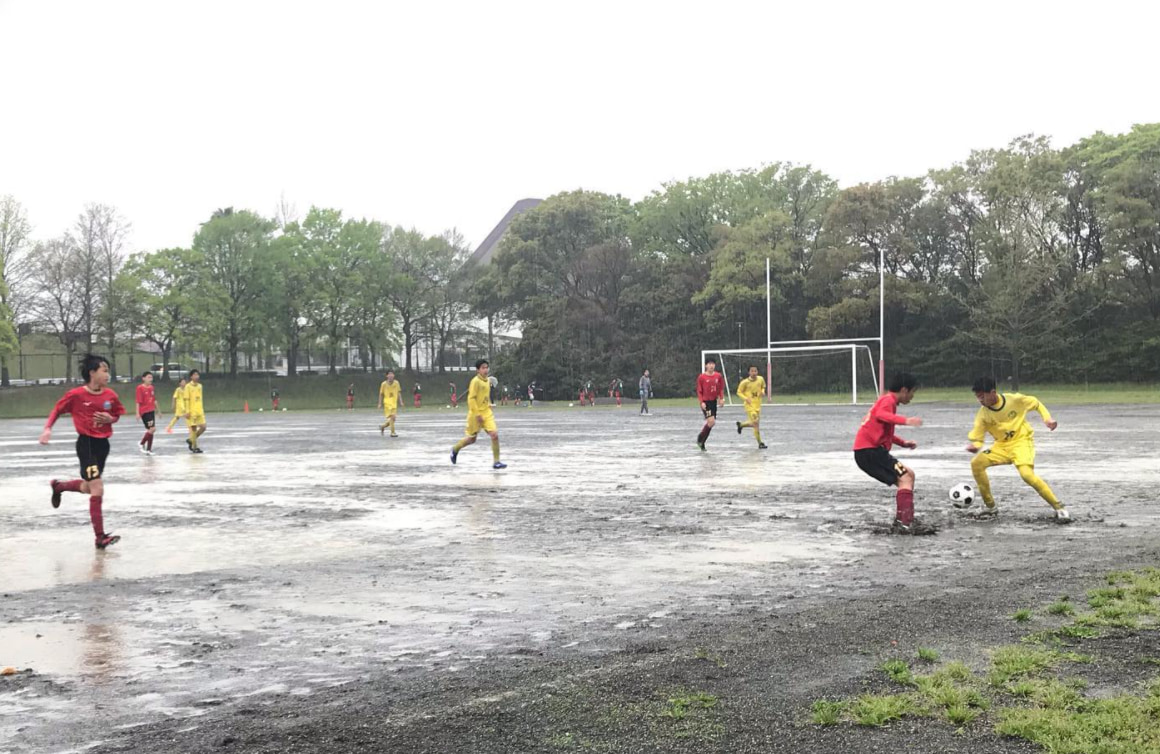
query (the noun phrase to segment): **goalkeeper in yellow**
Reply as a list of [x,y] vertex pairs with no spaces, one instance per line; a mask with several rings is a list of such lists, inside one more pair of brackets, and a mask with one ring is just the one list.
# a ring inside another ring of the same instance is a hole
[[401,392],[401,386],[396,380],[393,370],[388,370],[385,374],[385,379],[380,385],[378,401],[378,407],[383,409],[385,421],[380,426],[380,435],[389,427],[391,437],[397,437],[395,425]]
[[480,359],[476,364],[477,373],[470,382],[468,393],[468,414],[466,424],[465,437],[453,446],[450,455],[451,464],[456,464],[458,454],[463,448],[476,442],[478,433],[482,430],[487,432],[491,439],[494,469],[503,469],[507,466],[500,461],[500,450],[499,437],[490,401],[489,361]]
[[758,449],[766,449],[767,445],[762,442],[759,426],[762,403],[766,389],[766,384],[764,378],[760,376],[756,366],[750,366],[747,378],[740,381],[736,389],[737,395],[742,398],[747,418],[745,422],[735,422],[738,434],[742,433],[743,428],[752,427],[757,444]]
[[[1024,481],[1034,489],[1054,510],[1056,523],[1068,524],[1072,522],[1070,515],[1046,482],[1036,475],[1034,469],[1035,454],[1034,433],[1026,418],[1027,412],[1038,411],[1048,429],[1054,431],[1058,424],[1051,416],[1047,408],[1034,397],[1017,393],[998,393],[993,378],[981,377],[974,382],[973,392],[981,405],[969,436],[970,443],[965,450],[975,455],[971,463],[972,472],[986,507],[983,516],[993,516],[997,514],[996,504],[992,495],[987,470],[991,466],[1013,464]],[[996,441],[988,448],[982,449],[985,437],[989,433]]]

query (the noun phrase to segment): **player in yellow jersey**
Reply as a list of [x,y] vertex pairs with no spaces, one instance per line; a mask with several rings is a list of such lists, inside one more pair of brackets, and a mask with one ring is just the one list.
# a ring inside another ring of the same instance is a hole
[[394,370],[387,370],[384,381],[380,385],[378,401],[378,407],[383,409],[385,421],[380,426],[380,435],[389,427],[391,437],[397,437],[395,426],[398,408],[400,402],[401,386],[395,379]]
[[745,422],[736,421],[737,433],[741,434],[743,428],[752,427],[759,449],[767,449],[767,445],[762,442],[759,426],[762,403],[765,394],[766,386],[764,378],[760,376],[756,366],[750,366],[747,378],[740,381],[736,389],[737,395],[742,398],[747,417]]
[[[1070,515],[1046,482],[1036,475],[1034,469],[1035,456],[1034,433],[1025,416],[1030,410],[1039,412],[1047,428],[1053,432],[1058,425],[1046,407],[1034,397],[1017,393],[998,393],[994,379],[982,377],[974,381],[973,392],[981,405],[969,436],[970,444],[965,448],[969,453],[976,454],[971,463],[972,472],[986,507],[983,515],[997,515],[997,509],[991,491],[987,470],[991,466],[1013,464],[1024,481],[1034,489],[1054,509],[1056,522],[1066,524],[1073,522]],[[996,442],[981,452],[985,437],[989,433]]]
[[190,435],[187,441],[187,445],[192,453],[202,453],[198,443],[200,436],[204,434],[207,428],[203,399],[203,387],[200,381],[200,372],[196,369],[190,370],[189,381],[185,388],[186,419]]
[[480,431],[486,431],[491,439],[494,469],[502,469],[507,467],[500,460],[500,450],[499,437],[490,401],[489,364],[488,360],[479,360],[476,364],[477,373],[470,383],[468,393],[468,414],[466,424],[465,437],[453,446],[450,454],[451,464],[456,464],[459,451],[468,445],[474,444]]
[[172,418],[167,427],[166,433],[172,433],[176,424],[186,413],[185,402],[185,392],[186,382],[185,378],[181,378],[172,396],[173,414]]

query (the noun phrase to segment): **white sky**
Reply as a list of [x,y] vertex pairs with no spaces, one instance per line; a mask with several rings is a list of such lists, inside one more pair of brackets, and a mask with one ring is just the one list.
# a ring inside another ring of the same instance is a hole
[[0,0],[0,191],[24,203],[39,239],[62,233],[89,200],[113,204],[133,223],[133,249],[188,245],[197,225],[219,206],[246,207],[271,216],[282,193],[304,214],[311,203],[434,233],[457,226],[474,247],[517,199],[584,187],[641,198],[667,181],[781,160],[812,163],[846,185],[950,165],[975,148],[1002,146],[1019,134],[1036,131],[1063,145],[1096,131],[1123,132],[1134,123],[1160,121],[1159,6],[1153,3],[961,2],[500,2],[456,3],[214,0],[149,2]]

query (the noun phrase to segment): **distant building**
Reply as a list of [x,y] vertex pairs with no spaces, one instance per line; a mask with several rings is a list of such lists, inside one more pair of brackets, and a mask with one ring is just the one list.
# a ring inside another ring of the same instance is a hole
[[517,216],[526,212],[541,204],[543,200],[532,198],[527,198],[517,201],[477,248],[469,259],[469,263],[489,264],[510,224]]

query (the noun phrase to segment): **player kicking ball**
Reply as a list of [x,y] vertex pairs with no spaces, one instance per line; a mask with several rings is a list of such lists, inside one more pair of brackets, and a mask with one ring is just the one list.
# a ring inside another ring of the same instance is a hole
[[468,394],[468,413],[464,438],[454,445],[450,454],[451,463],[456,465],[459,452],[465,447],[475,443],[479,432],[483,430],[490,436],[493,455],[493,469],[505,469],[507,465],[500,461],[500,451],[499,436],[490,402],[489,364],[488,360],[479,360],[476,364],[477,373],[470,382]]
[[768,449],[762,441],[759,427],[762,404],[766,389],[765,380],[759,375],[757,366],[749,366],[748,377],[740,382],[737,387],[737,393],[743,400],[747,418],[745,422],[735,422],[738,434],[742,433],[743,428],[752,427],[758,449]]
[[106,532],[103,525],[103,472],[110,447],[109,439],[113,433],[113,424],[125,413],[125,409],[114,391],[107,387],[110,377],[108,362],[102,357],[88,354],[81,361],[80,370],[84,385],[69,391],[58,401],[48,417],[39,441],[44,446],[51,440],[52,428],[59,416],[70,413],[77,433],[76,451],[82,478],[68,481],[51,480],[53,509],[60,507],[62,492],[78,492],[90,496],[90,517],[97,549],[104,549],[120,540],[119,536]]
[[[1049,431],[1054,431],[1058,425],[1046,407],[1035,397],[1018,393],[998,393],[993,378],[981,377],[974,382],[973,391],[981,406],[977,413],[966,450],[975,455],[971,463],[972,473],[986,507],[979,517],[994,517],[998,512],[991,490],[987,469],[992,466],[1014,464],[1022,480],[1030,486],[1053,508],[1056,523],[1070,524],[1073,519],[1046,482],[1036,475],[1034,469],[1035,454],[1034,432],[1025,417],[1029,411],[1038,411]],[[985,437],[989,433],[995,439],[990,448],[982,449]]]
[[865,417],[857,433],[854,448],[855,461],[859,468],[869,476],[889,486],[896,486],[896,517],[891,528],[891,533],[920,535],[936,533],[937,529],[914,518],[913,492],[915,483],[915,473],[895,458],[889,451],[896,445],[910,449],[917,449],[917,443],[903,440],[894,435],[895,426],[903,425],[921,428],[922,418],[902,416],[896,413],[899,404],[906,405],[912,400],[917,390],[917,379],[908,373],[898,373],[891,380],[888,392],[878,399]]

